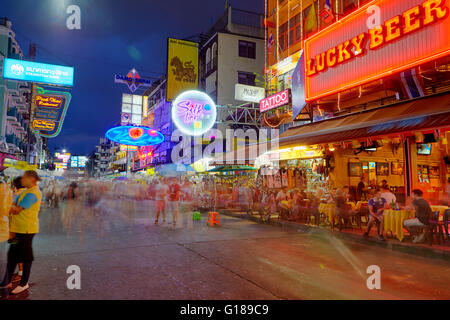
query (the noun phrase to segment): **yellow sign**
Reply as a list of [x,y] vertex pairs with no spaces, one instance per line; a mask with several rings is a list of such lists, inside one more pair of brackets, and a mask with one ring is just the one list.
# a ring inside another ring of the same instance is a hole
[[136,151],[138,150],[137,146],[130,146],[124,145],[120,145],[120,151]]
[[51,131],[54,130],[55,126],[56,125],[54,121],[46,120],[39,120],[35,119],[37,120],[33,120],[33,128],[39,130],[47,131]]
[[168,40],[168,60],[167,83],[167,101],[172,101],[180,94],[185,91],[198,88],[198,43],[176,39],[170,38]]

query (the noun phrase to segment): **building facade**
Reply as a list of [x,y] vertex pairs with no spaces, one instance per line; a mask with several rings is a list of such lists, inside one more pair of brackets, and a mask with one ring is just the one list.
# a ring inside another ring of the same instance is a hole
[[[331,7],[324,1],[268,0],[266,24],[266,59],[267,97],[288,90],[291,99],[264,113],[264,125],[281,129],[279,157],[279,169],[303,172],[302,177],[308,177],[305,187],[309,190],[348,187],[356,199],[356,187],[360,181],[374,189],[383,182],[388,184],[399,199],[404,199],[416,188],[421,189],[429,200],[437,202],[444,197],[446,181],[450,176],[449,148],[448,144],[450,125],[450,42],[446,35],[450,24],[448,3],[441,1],[404,0],[394,1],[330,1]],[[305,99],[293,99],[300,87]]]
[[0,149],[2,153],[1,163],[5,157],[9,157],[21,160],[25,160],[32,164],[43,165],[47,156],[47,139],[42,138],[37,134],[29,130],[30,109],[31,97],[31,83],[11,80],[2,78],[3,72],[4,58],[20,59],[24,59],[24,54],[19,44],[15,38],[15,34],[12,28],[12,22],[5,18],[0,18],[0,126]]

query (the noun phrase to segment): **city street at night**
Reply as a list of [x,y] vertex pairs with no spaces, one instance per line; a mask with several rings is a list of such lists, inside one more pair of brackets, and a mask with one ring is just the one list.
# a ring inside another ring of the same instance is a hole
[[64,311],[86,311],[85,304],[102,313],[115,308],[139,312],[163,319],[287,319],[305,317],[310,306],[317,316],[388,316],[402,319],[419,309],[448,314],[450,297],[450,0],[0,0],[0,315],[6,309],[15,318],[21,310],[39,310],[12,306],[32,304],[52,314],[54,305],[66,306]]
[[[285,230],[279,227],[254,223],[244,220],[222,216],[222,226],[211,228],[204,224],[205,217],[189,226],[186,219],[175,228],[171,225],[153,225],[154,216],[148,203],[137,203],[135,212],[130,215],[113,211],[118,202],[112,202],[100,222],[89,216],[90,208],[81,208],[69,218],[62,210],[46,209],[42,211],[42,231],[35,241],[35,266],[30,291],[10,299],[186,299],[190,300],[211,299],[450,299],[450,289],[441,285],[450,281],[450,265],[448,261],[424,258],[395,252],[370,246],[341,241],[331,235],[324,237],[309,233]],[[379,265],[381,269],[381,290],[369,290],[366,285],[368,265]],[[81,290],[68,290],[66,283],[69,276],[65,271],[69,265],[78,265],[81,269]]]

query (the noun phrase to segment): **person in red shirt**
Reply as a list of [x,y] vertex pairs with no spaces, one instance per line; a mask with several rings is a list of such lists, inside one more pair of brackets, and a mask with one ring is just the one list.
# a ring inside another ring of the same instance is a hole
[[174,228],[176,225],[179,213],[179,204],[181,192],[181,187],[178,182],[177,178],[173,178],[171,183],[169,186],[168,198],[170,207],[171,208],[173,220],[172,221]]

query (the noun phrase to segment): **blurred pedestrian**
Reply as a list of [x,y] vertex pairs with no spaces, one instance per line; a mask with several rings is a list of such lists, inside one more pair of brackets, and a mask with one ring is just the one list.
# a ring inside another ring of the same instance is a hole
[[0,288],[12,288],[12,277],[18,263],[23,263],[23,274],[20,283],[12,292],[12,294],[18,294],[28,289],[29,285],[28,283],[30,275],[32,263],[34,257],[32,247],[32,242],[34,237],[39,231],[39,221],[38,216],[41,203],[42,195],[37,184],[41,179],[35,171],[26,171],[22,178],[22,183],[26,190],[21,193],[16,204],[11,207],[11,232],[16,233],[17,243],[11,244],[8,253],[7,266],[4,278],[0,286]]

